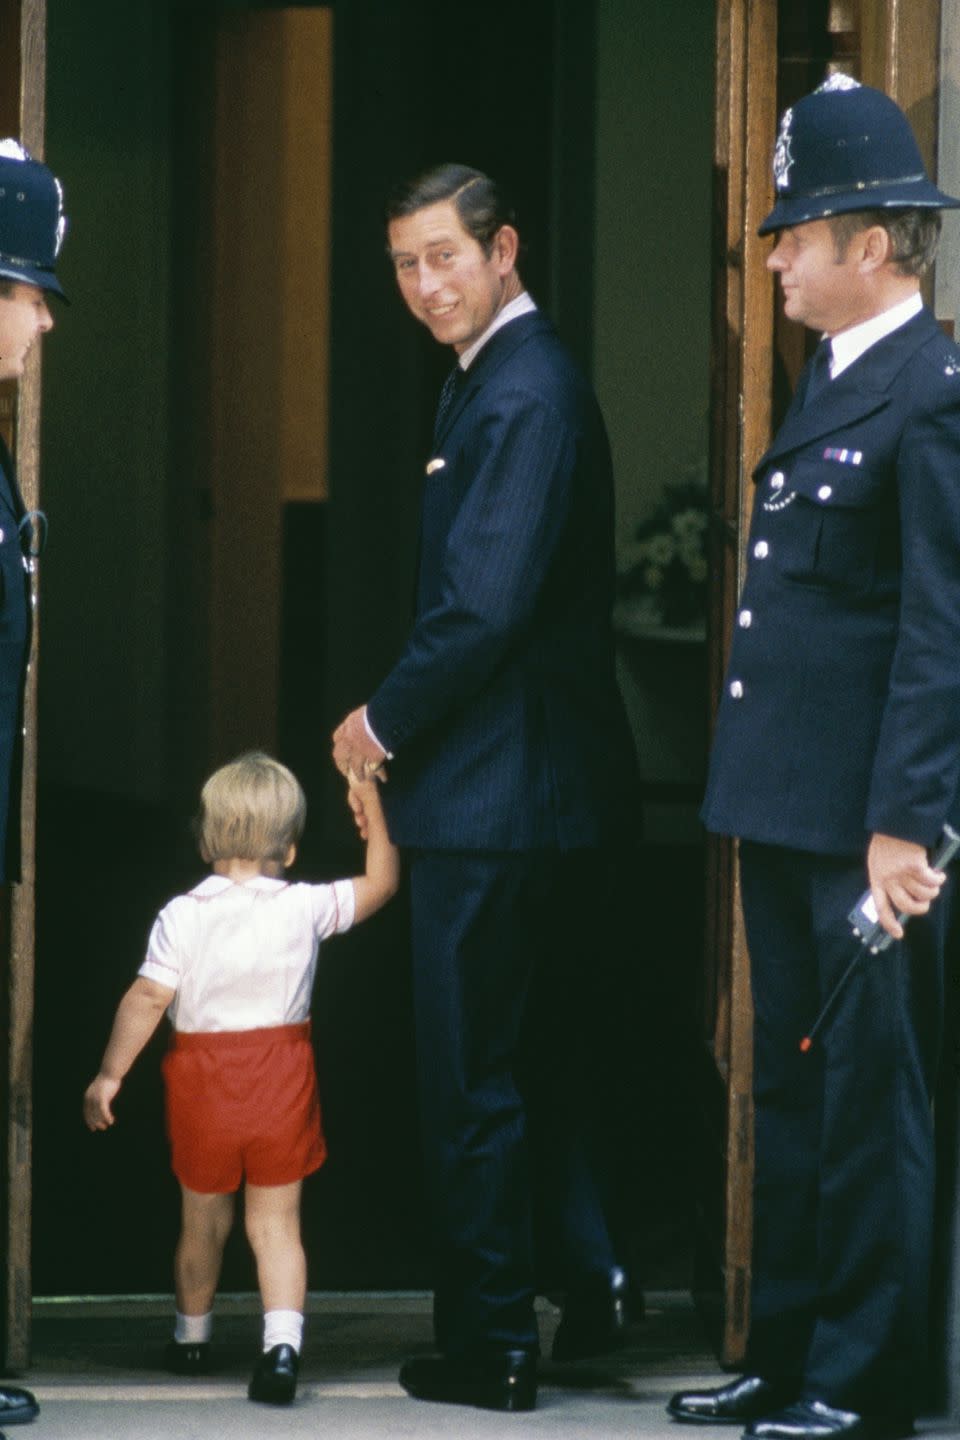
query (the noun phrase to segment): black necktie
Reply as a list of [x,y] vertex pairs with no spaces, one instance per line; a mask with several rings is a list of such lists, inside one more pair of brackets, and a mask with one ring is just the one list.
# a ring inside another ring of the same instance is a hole
[[819,343],[811,362],[803,403],[804,409],[824,390],[831,380],[830,366],[832,358],[832,346],[829,338],[824,338]]
[[439,436],[444,421],[453,404],[465,373],[458,362],[447,376],[440,391],[434,427],[434,439]]

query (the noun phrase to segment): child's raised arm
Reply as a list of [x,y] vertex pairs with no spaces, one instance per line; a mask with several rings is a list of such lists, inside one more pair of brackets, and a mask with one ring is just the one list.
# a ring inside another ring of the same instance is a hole
[[176,991],[143,976],[138,976],[120,1002],[99,1072],[85,1092],[83,1110],[85,1123],[91,1131],[105,1130],[116,1121],[111,1105],[128,1071],[153,1034]]
[[354,813],[358,829],[367,846],[365,874],[354,878],[355,908],[355,921],[360,922],[379,910],[397,891],[400,871],[398,850],[389,837],[380,799],[378,782],[372,779],[360,779],[351,772],[349,779],[349,802]]

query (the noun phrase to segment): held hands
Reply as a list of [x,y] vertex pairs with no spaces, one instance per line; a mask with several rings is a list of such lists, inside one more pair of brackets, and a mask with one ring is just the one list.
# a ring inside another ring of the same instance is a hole
[[926,914],[945,881],[945,873],[930,867],[926,852],[921,845],[880,834],[874,834],[868,848],[867,867],[870,886],[879,919],[885,930],[896,939],[902,939],[904,931],[897,919],[897,914],[914,915]]
[[84,1120],[90,1131],[104,1131],[115,1123],[115,1116],[110,1105],[120,1088],[121,1081],[100,1073],[91,1083],[84,1094],[83,1110]]
[[347,799],[354,817],[354,821],[360,836],[364,841],[368,841],[370,818],[382,815],[380,798],[376,778],[360,778],[352,769],[348,769],[348,788]]
[[385,759],[385,751],[369,736],[365,723],[365,706],[361,706],[349,714],[333,733],[333,759],[340,773],[347,777],[352,769],[358,777],[365,779],[374,775],[380,779],[384,779],[383,763]]

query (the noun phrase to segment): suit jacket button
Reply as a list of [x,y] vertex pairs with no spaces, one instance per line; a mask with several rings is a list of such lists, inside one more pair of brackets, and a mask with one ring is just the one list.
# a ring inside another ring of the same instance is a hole
[[753,617],[752,612],[748,609],[744,609],[739,612],[738,621],[740,627],[746,629],[751,626]]
[[736,679],[730,683],[729,692],[733,699],[742,699],[744,692],[744,686],[740,680]]
[[817,492],[818,498],[822,501],[828,501],[832,495],[834,489],[829,485],[822,485]]
[[760,540],[755,545],[753,551],[754,557],[760,559],[766,558],[769,554],[769,544],[764,540]]

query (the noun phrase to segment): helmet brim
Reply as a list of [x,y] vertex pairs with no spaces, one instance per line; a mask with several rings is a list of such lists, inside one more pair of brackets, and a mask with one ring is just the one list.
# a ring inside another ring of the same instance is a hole
[[776,231],[835,215],[866,210],[894,208],[945,209],[960,208],[960,199],[944,194],[928,180],[924,179],[827,194],[781,196],[758,228],[758,235],[763,236]]
[[35,286],[69,304],[69,300],[54,272],[50,269],[13,261],[0,256],[0,278]]

